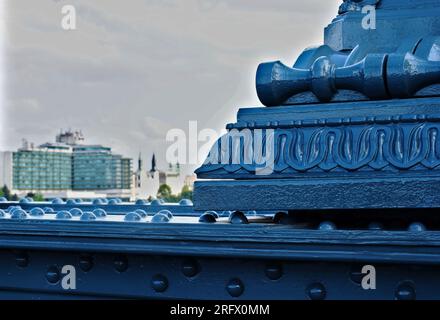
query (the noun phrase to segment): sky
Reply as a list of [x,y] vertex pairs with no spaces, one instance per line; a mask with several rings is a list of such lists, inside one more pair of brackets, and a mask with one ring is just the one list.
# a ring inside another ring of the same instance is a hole
[[[158,159],[159,168],[165,168],[165,153],[170,144],[165,139],[168,130],[176,128],[188,131],[189,121],[197,121],[199,130],[209,128],[220,132],[227,123],[234,122],[239,107],[261,107],[255,92],[255,74],[258,64],[265,61],[280,60],[291,66],[306,47],[322,44],[324,27],[336,16],[340,0],[111,0],[1,0],[0,28],[3,40],[0,63],[1,80],[0,141],[0,150],[17,150],[23,138],[36,144],[52,141],[60,129],[82,130],[86,137],[86,143],[110,146],[116,152],[136,159],[140,151],[148,164],[153,151]],[[60,25],[63,18],[61,10],[64,5],[73,5],[76,10],[76,30],[65,31]],[[190,172],[195,167],[189,166],[184,169]]]

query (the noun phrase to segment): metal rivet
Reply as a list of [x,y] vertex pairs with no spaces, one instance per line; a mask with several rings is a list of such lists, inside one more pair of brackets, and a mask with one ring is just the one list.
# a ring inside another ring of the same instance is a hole
[[126,271],[128,268],[128,261],[127,257],[123,256],[119,256],[115,258],[114,262],[114,266],[117,271],[121,273]]
[[196,276],[200,271],[200,266],[196,260],[194,259],[187,259],[183,262],[182,267],[182,273],[187,277],[192,278]]
[[154,216],[151,220],[152,223],[166,223],[170,222],[170,218],[167,214],[160,212],[158,213],[154,215]]
[[156,199],[154,200],[149,204],[152,206],[162,206],[162,202],[160,200]]
[[83,221],[92,221],[96,220],[96,216],[92,213],[94,212],[85,212],[81,215],[80,220]]
[[72,214],[68,211],[61,211],[56,214],[56,219],[63,220],[68,220],[72,219]]
[[53,199],[51,203],[57,205],[64,204],[63,200],[59,198],[55,198],[57,199]]
[[44,213],[54,213],[54,209],[50,207],[46,207],[42,209],[46,212]]
[[130,222],[134,222],[141,221],[142,219],[142,218],[138,213],[134,212],[131,212],[127,214],[126,215],[124,219],[125,221]]
[[427,230],[424,224],[419,222],[414,222],[416,223],[413,223],[409,226],[408,231],[413,232],[422,232]]
[[182,199],[179,203],[180,206],[193,206],[193,202],[191,200],[187,199]]
[[6,212],[4,210],[0,209],[0,218],[2,218],[6,217]]
[[29,216],[28,215],[24,210],[20,209],[15,209],[17,210],[13,210],[11,214],[11,219],[15,219],[20,220],[25,219]]
[[362,283],[362,280],[365,276],[366,275],[362,273],[362,266],[361,266],[356,265],[351,267],[350,276],[351,281],[356,284],[359,285]]
[[94,266],[93,257],[89,255],[81,255],[79,261],[79,263],[80,269],[86,272],[90,271],[93,267]]
[[137,201],[136,199],[135,205],[148,205],[148,202],[144,200],[140,199],[138,199]]
[[229,218],[229,223],[234,224],[248,224],[249,222],[247,218],[242,211],[236,211],[232,213]]
[[118,203],[119,202],[115,199],[110,199],[108,203],[110,205],[117,205]]
[[73,216],[78,217],[76,216],[81,216],[83,213],[84,212],[80,209],[78,208],[74,208],[69,211],[72,215]]
[[29,264],[29,256],[28,254],[24,252],[21,252],[16,255],[16,265],[21,268],[24,268],[28,266]]
[[103,209],[98,208],[98,209],[93,210],[93,214],[98,218],[105,218],[107,215],[106,211]]
[[227,284],[226,288],[227,292],[233,297],[238,297],[242,295],[244,291],[244,286],[240,279],[233,279]]
[[274,281],[278,280],[282,277],[283,273],[283,269],[281,265],[277,264],[271,264],[267,266],[265,272],[266,276],[271,280],[275,280]]
[[395,294],[395,298],[398,300],[415,300],[416,298],[416,292],[414,286],[411,282],[406,281],[401,283],[400,283],[397,288]]
[[154,291],[161,293],[162,292],[166,291],[168,287],[168,280],[165,276],[161,275],[157,275],[153,277],[151,281],[151,285]]
[[173,214],[168,210],[162,210],[158,213],[161,214],[168,216],[169,219],[172,219],[173,218]]
[[75,200],[73,199],[69,199],[66,201],[66,205],[76,205],[77,204]]
[[136,209],[134,212],[141,216],[141,218],[146,218],[148,215],[146,211],[141,209]]
[[320,283],[316,283],[309,286],[306,291],[308,296],[311,300],[324,300],[326,297],[326,291],[325,287],[321,284]]
[[199,219],[199,223],[215,223],[217,221],[218,215],[214,212],[207,212],[202,215],[201,215]]
[[49,283],[54,284],[58,283],[60,279],[60,274],[59,269],[55,266],[51,266],[46,273],[46,279],[47,279]]
[[39,207],[35,208],[34,208],[30,210],[29,214],[32,216],[43,216],[45,215],[45,211],[41,208],[37,208]]
[[328,231],[335,230],[337,229],[335,224],[331,222],[327,221],[320,223],[318,230],[319,229],[321,231]]

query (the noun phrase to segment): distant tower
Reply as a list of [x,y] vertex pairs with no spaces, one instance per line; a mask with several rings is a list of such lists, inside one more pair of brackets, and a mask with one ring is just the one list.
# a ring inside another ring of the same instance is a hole
[[141,172],[142,170],[142,168],[143,166],[141,153],[139,153],[138,162],[138,172]]
[[153,154],[151,164],[151,171],[149,171],[153,173],[157,171],[156,162],[156,158],[154,152]]

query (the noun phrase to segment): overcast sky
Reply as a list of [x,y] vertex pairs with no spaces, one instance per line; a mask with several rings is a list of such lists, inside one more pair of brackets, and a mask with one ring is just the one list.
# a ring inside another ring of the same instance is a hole
[[[0,0],[5,4],[6,31],[1,30],[6,39],[3,74],[5,85],[5,100],[2,105],[3,124],[1,149],[15,150],[24,138],[37,144],[53,140],[56,133],[62,128],[81,129],[86,136],[86,143],[98,143],[110,146],[117,152],[135,158],[140,150],[148,162],[154,150],[161,168],[165,167],[166,133],[170,128],[180,128],[187,131],[189,119],[198,121],[199,129],[208,128],[219,130],[234,119],[239,106],[261,106],[255,93],[254,82],[257,65],[263,61],[280,60],[291,66],[302,50],[311,45],[322,44],[323,29],[336,15],[340,0],[92,0]],[[61,28],[61,7],[67,4],[75,5],[77,12],[77,31],[66,31]]]

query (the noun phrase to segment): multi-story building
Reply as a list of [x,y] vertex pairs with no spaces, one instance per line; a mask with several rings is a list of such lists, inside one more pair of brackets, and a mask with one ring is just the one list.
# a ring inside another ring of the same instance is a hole
[[72,185],[72,148],[66,145],[52,144],[44,144],[37,148],[24,148],[12,153],[12,188],[18,190],[28,190],[32,192],[70,190]]
[[0,156],[0,185],[6,184],[14,193],[22,196],[30,192],[43,194],[47,197],[77,198],[112,197],[130,198],[132,185],[132,160],[113,153],[111,148],[98,145],[85,145],[81,144],[84,140],[82,133],[78,132],[73,133],[69,131],[60,133],[56,138],[57,143],[48,143],[35,147],[25,142],[22,147],[15,152],[3,152]]

